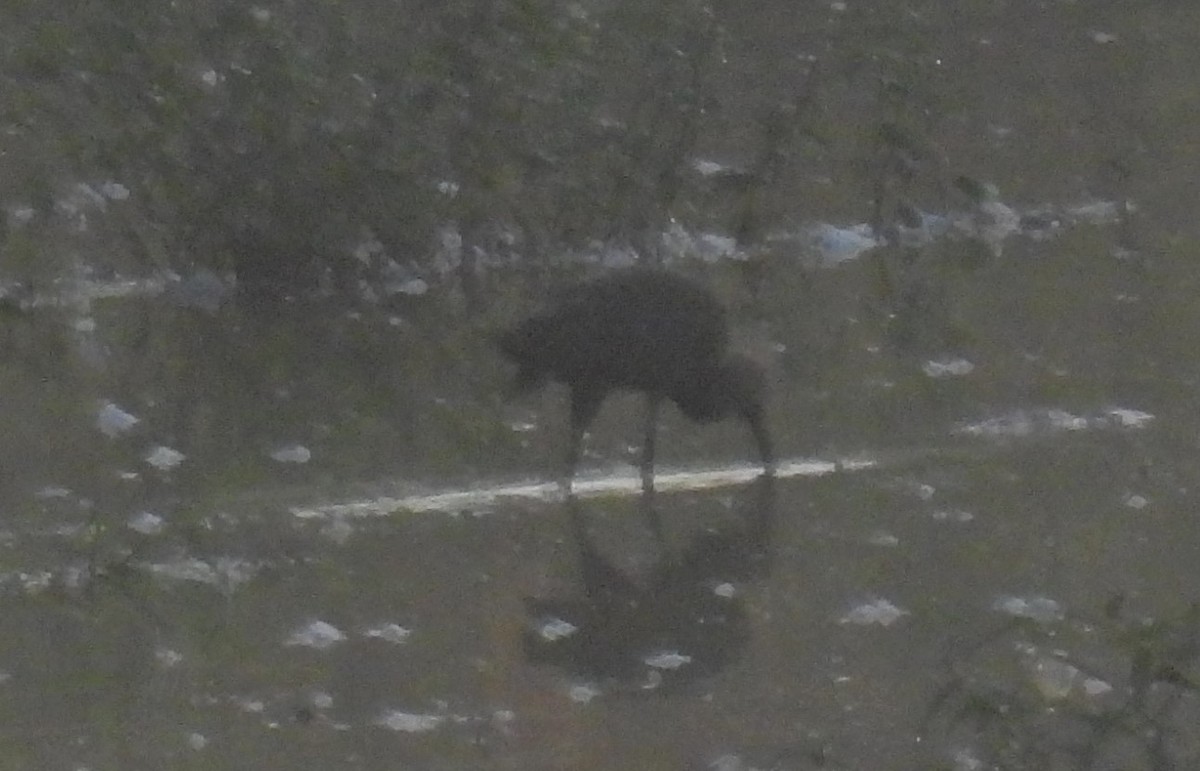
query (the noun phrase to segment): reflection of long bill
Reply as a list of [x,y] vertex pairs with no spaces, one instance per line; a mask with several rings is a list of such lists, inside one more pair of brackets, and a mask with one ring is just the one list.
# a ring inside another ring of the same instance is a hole
[[[508,500],[531,500],[552,501],[562,498],[561,486],[553,482],[505,485],[398,498],[385,497],[369,500],[310,508],[292,508],[292,514],[300,518],[353,517],[385,516],[402,512],[460,512],[490,507]],[[696,471],[668,471],[655,476],[655,490],[659,493],[703,490],[748,483],[762,475],[761,466],[744,464]],[[575,496],[583,498],[638,495],[642,492],[640,477],[636,474],[612,474],[600,476],[581,476],[576,478],[572,488]],[[774,473],[775,478],[824,475],[837,471],[856,471],[875,467],[875,461],[864,459],[850,459],[830,461],[808,459],[785,461],[778,464]]]

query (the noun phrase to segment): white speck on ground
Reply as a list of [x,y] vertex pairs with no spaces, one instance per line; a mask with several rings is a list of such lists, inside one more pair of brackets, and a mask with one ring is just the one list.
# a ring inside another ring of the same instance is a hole
[[346,635],[336,627],[324,621],[315,620],[293,632],[287,639],[284,644],[290,646],[301,646],[314,648],[320,650],[325,650],[346,639]]

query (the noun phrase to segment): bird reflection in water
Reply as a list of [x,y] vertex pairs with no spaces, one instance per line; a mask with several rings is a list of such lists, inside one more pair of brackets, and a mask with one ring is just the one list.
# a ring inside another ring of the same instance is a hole
[[[566,501],[573,539],[578,550],[581,588],[577,594],[552,598],[528,598],[525,602],[529,625],[523,639],[527,657],[532,663],[556,666],[605,690],[637,690],[672,686],[717,673],[737,659],[749,641],[748,615],[737,587],[766,577],[771,564],[775,480],[764,474],[734,500],[735,519],[693,535],[686,549],[671,555],[666,538],[657,538],[659,557],[649,575],[639,582],[624,573],[600,551],[590,533],[582,502],[573,498]],[[652,495],[641,498],[648,514],[655,505]]]

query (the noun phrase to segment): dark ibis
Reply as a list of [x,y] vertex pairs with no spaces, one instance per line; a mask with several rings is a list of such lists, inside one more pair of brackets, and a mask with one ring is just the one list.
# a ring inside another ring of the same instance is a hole
[[643,489],[652,490],[656,427],[660,403],[664,398],[673,401],[685,416],[698,422],[713,422],[729,416],[743,419],[750,428],[766,473],[773,473],[774,455],[763,412],[766,389],[763,368],[748,358],[728,352],[728,332],[724,308],[706,288],[691,280],[667,271],[637,268],[620,270],[573,286],[552,305],[497,336],[499,347],[517,366],[517,390],[530,390],[552,380],[568,386],[571,404],[570,433],[563,483],[568,492],[578,463],[583,435],[610,391],[621,389],[642,392],[648,399],[641,473]]

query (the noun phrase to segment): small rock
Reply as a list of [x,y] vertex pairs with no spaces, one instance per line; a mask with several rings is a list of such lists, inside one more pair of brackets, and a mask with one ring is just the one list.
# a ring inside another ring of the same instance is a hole
[[346,639],[346,635],[334,626],[325,622],[317,620],[296,631],[285,641],[284,645],[310,647],[320,650],[325,650]]
[[161,471],[167,471],[177,466],[185,460],[186,456],[178,451],[165,446],[160,445],[153,448],[145,457],[145,461]]
[[129,519],[126,526],[135,531],[147,535],[156,535],[162,532],[165,526],[163,518],[148,511],[142,511]]
[[841,619],[841,623],[849,623],[859,625],[877,624],[883,626],[890,626],[902,616],[910,614],[907,610],[902,610],[885,599],[877,598],[869,602],[859,605],[852,609]]
[[98,429],[107,436],[114,437],[126,432],[140,422],[139,418],[125,411],[112,402],[102,402],[97,414],[96,424]]
[[431,731],[438,727],[445,719],[441,716],[435,715],[406,713],[401,711],[392,710],[385,713],[376,720],[376,724],[394,731],[410,733],[419,733]]
[[303,464],[308,462],[312,456],[310,450],[302,445],[298,444],[291,444],[276,449],[270,453],[270,457],[277,462],[286,463]]

